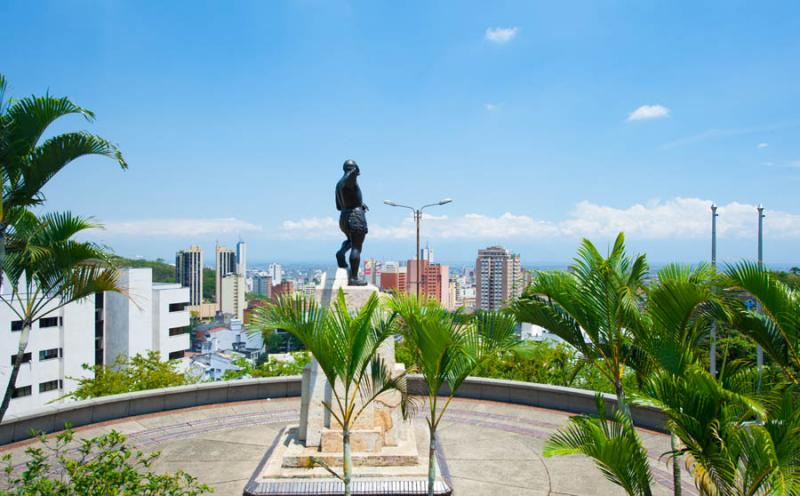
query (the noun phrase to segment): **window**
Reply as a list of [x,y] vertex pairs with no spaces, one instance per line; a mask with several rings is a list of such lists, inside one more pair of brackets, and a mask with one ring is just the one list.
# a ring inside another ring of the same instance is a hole
[[30,386],[26,386],[22,387],[16,387],[12,393],[12,398],[17,398],[21,397],[30,396],[32,393],[32,387]]
[[41,393],[54,390],[59,390],[63,388],[63,384],[61,380],[53,380],[45,382],[39,384],[39,392]]
[[[28,353],[24,353],[23,356],[22,363],[27,363],[31,361],[31,354],[29,351]],[[10,361],[11,365],[13,365],[17,356],[17,354],[13,354],[15,355],[11,355]]]
[[189,304],[188,302],[185,302],[181,303],[173,303],[169,304],[169,312],[173,312],[182,311],[186,309],[186,308]]
[[183,326],[179,327],[169,328],[169,335],[171,336],[175,336],[190,332],[190,326]]
[[185,350],[180,350],[182,351],[171,352],[168,357],[169,359],[170,360],[183,358]]
[[23,321],[21,320],[14,320],[16,321],[11,321],[11,330],[14,331],[21,331],[23,328]]
[[39,321],[39,327],[42,328],[55,327],[59,326],[59,317],[44,317],[46,318],[41,318]]
[[39,360],[41,361],[58,358],[62,356],[62,348],[52,348],[54,349],[41,350],[39,353]]

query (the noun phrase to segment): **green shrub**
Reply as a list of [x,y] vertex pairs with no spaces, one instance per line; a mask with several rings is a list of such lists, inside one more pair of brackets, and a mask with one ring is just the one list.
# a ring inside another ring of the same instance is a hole
[[69,429],[48,440],[45,435],[40,435],[40,446],[30,447],[25,450],[29,458],[22,471],[15,470],[10,454],[3,455],[6,488],[0,489],[0,494],[12,496],[45,495],[81,496],[98,495],[147,495],[192,496],[206,494],[212,491],[207,485],[198,483],[196,478],[182,471],[172,474],[155,473],[150,469],[160,454],[157,452],[146,454],[127,445],[125,436],[116,431],[96,437],[79,440],[79,446],[73,449],[74,433]]

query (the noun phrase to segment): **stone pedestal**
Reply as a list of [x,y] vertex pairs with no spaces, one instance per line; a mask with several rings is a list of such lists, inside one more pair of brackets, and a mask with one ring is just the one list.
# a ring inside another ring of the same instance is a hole
[[[342,429],[324,406],[323,402],[334,403],[331,387],[316,361],[312,361],[303,372],[301,412],[298,426],[288,426],[282,431],[245,488],[244,495],[311,494],[336,494],[330,490],[342,484],[317,463],[322,462],[331,467],[342,467]],[[393,392],[381,396],[367,407],[351,429],[351,441],[354,470],[353,494],[426,494],[427,458],[420,455],[417,438],[412,422],[402,419],[399,393]],[[350,311],[358,311],[372,294],[380,294],[375,286],[348,286],[347,270],[339,269],[333,277],[324,276],[316,291],[316,297],[322,306],[333,304],[341,288]],[[402,374],[406,366],[394,362],[394,340],[386,340],[379,350],[379,354],[394,375]],[[437,480],[437,494],[450,494],[450,487],[442,480]],[[420,487],[419,491],[410,489]]]

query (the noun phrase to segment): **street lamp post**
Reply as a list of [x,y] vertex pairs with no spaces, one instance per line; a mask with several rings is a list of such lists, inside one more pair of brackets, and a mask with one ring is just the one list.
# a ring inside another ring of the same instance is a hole
[[[716,253],[717,249],[716,228],[716,221],[718,216],[717,211],[717,205],[712,203],[711,207],[712,217],[712,232],[711,259],[712,271],[716,274]],[[711,332],[710,355],[710,373],[715,377],[717,372],[716,367],[716,356],[717,334],[717,324],[715,320],[712,324]]]
[[416,225],[416,293],[417,299],[419,299],[420,293],[420,223],[423,210],[428,207],[444,205],[452,202],[452,199],[447,198],[438,202],[425,205],[417,209],[410,206],[397,203],[389,200],[385,200],[384,203],[389,206],[405,208],[409,209],[413,212]]
[[[760,203],[757,208],[758,214],[758,264],[761,269],[763,266],[763,231],[764,207]],[[756,349],[757,356],[758,382],[758,389],[760,392],[761,384],[761,379],[763,363],[763,349],[761,345],[757,345],[757,351]],[[761,306],[759,303],[758,309],[760,312]]]

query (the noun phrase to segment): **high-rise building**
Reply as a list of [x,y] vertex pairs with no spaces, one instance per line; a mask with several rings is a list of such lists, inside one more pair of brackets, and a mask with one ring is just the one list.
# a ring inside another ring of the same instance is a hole
[[255,294],[263,296],[267,298],[271,298],[272,288],[272,276],[265,272],[260,272],[253,276],[253,286],[252,290]]
[[420,250],[420,254],[421,260],[427,261],[432,264],[434,263],[434,251],[429,247],[427,241],[425,247]]
[[200,305],[202,302],[203,292],[202,288],[203,280],[203,267],[202,250],[198,245],[193,245],[187,250],[183,250],[176,253],[176,281],[183,286],[189,288],[189,292],[191,305]]
[[245,275],[236,273],[229,273],[222,278],[220,298],[220,311],[224,314],[228,314],[240,320],[243,320],[243,313],[245,308],[246,284]]
[[364,266],[363,271],[364,279],[370,284],[375,286],[379,286],[380,280],[381,268],[380,264],[377,260],[373,259],[369,259],[364,262]]
[[479,250],[475,268],[476,290],[476,308],[483,310],[496,310],[501,308],[510,300],[517,297],[521,294],[523,287],[521,264],[519,255],[512,253],[508,250],[499,246],[491,246],[485,249]]
[[219,311],[222,311],[223,300],[222,295],[222,282],[224,277],[228,275],[237,273],[236,255],[234,251],[217,244],[216,249],[216,293],[217,307]]
[[272,276],[273,285],[277,285],[282,283],[283,279],[283,270],[281,265],[277,263],[270,263],[267,270],[268,274]]
[[419,266],[421,275],[418,280],[416,273],[417,265],[417,260],[408,260],[407,267],[408,292],[415,295],[418,282],[420,286],[419,294],[421,298],[433,298],[447,308],[452,308],[449,296],[449,267],[446,265],[430,263],[428,260],[419,260]]
[[236,262],[237,268],[236,272],[242,275],[246,275],[247,271],[246,260],[246,245],[244,241],[240,240],[236,245]]
[[391,292],[406,293],[408,288],[406,267],[401,267],[397,262],[387,261],[383,265],[379,280],[379,286],[381,290]]
[[273,301],[277,301],[281,296],[290,296],[294,294],[296,290],[295,282],[291,280],[284,280],[279,284],[275,284],[272,288],[272,296]]

